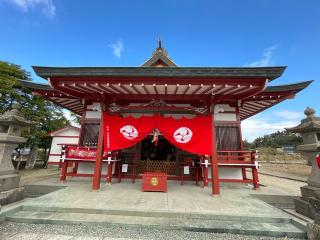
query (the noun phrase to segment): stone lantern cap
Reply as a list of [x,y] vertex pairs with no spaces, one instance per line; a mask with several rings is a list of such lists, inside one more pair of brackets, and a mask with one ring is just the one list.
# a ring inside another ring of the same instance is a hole
[[320,129],[320,118],[315,116],[315,111],[313,108],[307,107],[304,112],[304,113],[306,116],[306,118],[300,121],[302,122],[298,125],[298,126],[286,129],[290,132],[297,133],[301,133],[315,131],[319,131]]
[[14,123],[15,125],[26,126],[30,126],[32,123],[33,122],[26,119],[25,120],[24,114],[20,111],[21,107],[21,105],[19,104],[13,104],[11,110],[7,111],[3,114],[0,117],[0,125],[9,125],[10,123]]

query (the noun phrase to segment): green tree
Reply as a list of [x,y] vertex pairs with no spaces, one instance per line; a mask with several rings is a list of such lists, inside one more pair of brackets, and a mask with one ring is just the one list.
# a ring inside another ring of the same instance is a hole
[[31,91],[25,88],[20,84],[19,79],[31,81],[30,74],[17,65],[10,63],[0,61],[0,114],[10,109],[11,105],[14,103],[19,103],[22,107],[21,111],[25,114],[26,118],[30,120],[34,123],[31,127],[30,132],[27,136],[27,142],[19,147],[31,147],[31,152],[29,162],[33,162],[38,147],[43,148],[46,154],[51,145],[51,137],[48,136],[48,132],[52,131],[70,124],[70,123],[65,117],[62,111],[62,108],[55,105],[39,96],[33,96]]
[[262,136],[264,137],[259,137],[254,140],[251,144],[252,148],[265,147],[279,148],[287,145],[292,146],[296,146],[302,143],[302,139],[299,135],[292,133],[289,132],[285,130],[283,131],[278,131],[274,133],[267,135]]
[[29,73],[22,69],[20,66],[6,62],[0,61],[0,114],[10,109],[11,105],[16,102],[20,103],[25,101],[26,96],[25,92],[21,88],[21,86],[17,80],[19,79],[31,81]]

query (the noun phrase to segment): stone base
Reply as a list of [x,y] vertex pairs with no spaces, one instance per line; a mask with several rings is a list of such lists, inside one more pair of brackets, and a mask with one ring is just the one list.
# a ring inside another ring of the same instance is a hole
[[308,239],[311,240],[319,240],[320,238],[320,225],[316,224],[313,222],[309,222],[307,225],[307,231]]
[[302,186],[301,189],[302,196],[303,197],[294,199],[295,206],[296,212],[297,212],[314,220],[316,224],[320,224],[320,188],[312,186]]
[[302,198],[306,201],[308,201],[309,198],[312,197],[318,198],[320,195],[320,188],[307,185],[305,186],[304,186],[300,188],[301,190]]
[[19,187],[20,179],[20,175],[16,174],[8,174],[4,175],[0,175],[0,192],[7,191],[12,189],[17,188]]
[[308,217],[311,218],[312,218],[311,215],[310,205],[308,201],[307,201],[302,198],[295,198],[294,200],[295,208],[296,212],[303,215]]
[[4,205],[18,201],[23,199],[24,197],[25,190],[24,187],[17,187],[19,188],[10,189],[12,190],[4,191],[0,192],[0,205]]
[[314,220],[316,224],[320,224],[320,199],[312,197],[308,199],[308,201],[310,205],[311,215]]

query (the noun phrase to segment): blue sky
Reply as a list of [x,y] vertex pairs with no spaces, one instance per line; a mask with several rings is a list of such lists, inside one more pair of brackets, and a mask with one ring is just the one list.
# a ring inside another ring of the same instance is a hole
[[273,85],[297,82],[311,79],[316,80],[309,88],[298,94],[295,99],[286,101],[243,122],[243,137],[251,140],[258,136],[297,124],[303,116],[302,111],[308,106],[314,107],[320,116],[319,95],[320,63],[320,1],[316,0],[301,1],[295,0],[230,0],[212,1],[182,0],[142,1],[126,0],[109,1],[99,0],[86,1],[66,0],[0,0],[0,59],[21,65],[32,73],[33,81],[44,81],[34,75],[30,66],[34,65],[53,66],[138,66],[148,58],[156,46],[156,39],[160,35],[163,40],[163,44],[173,60],[180,66],[275,66],[284,65],[288,67],[283,76],[272,83]]

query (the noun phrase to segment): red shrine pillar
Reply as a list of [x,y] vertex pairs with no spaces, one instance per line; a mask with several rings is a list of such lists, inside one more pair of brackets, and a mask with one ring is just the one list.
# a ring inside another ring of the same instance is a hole
[[96,159],[94,172],[93,179],[92,189],[95,190],[101,189],[100,188],[101,172],[102,166],[102,162],[104,150],[104,133],[103,128],[104,130],[103,117],[103,108],[101,108],[101,113],[100,126],[98,139],[98,143],[96,155]]
[[215,106],[213,104],[212,109],[212,124],[211,128],[212,134],[212,139],[211,144],[212,142],[211,151],[211,170],[212,188],[212,194],[215,195],[220,195],[219,181],[218,162],[217,156],[216,141],[215,121],[214,118],[214,110]]
[[[238,126],[239,132],[239,141],[240,145],[239,148],[240,146],[240,151],[243,151],[244,149],[242,137],[242,128],[241,123],[239,110],[239,106],[237,106],[236,111],[237,117],[236,115],[237,119],[238,123],[239,121],[239,128]],[[246,168],[242,168],[242,174],[243,180],[246,180],[247,179]],[[243,154],[242,152],[241,154]]]

